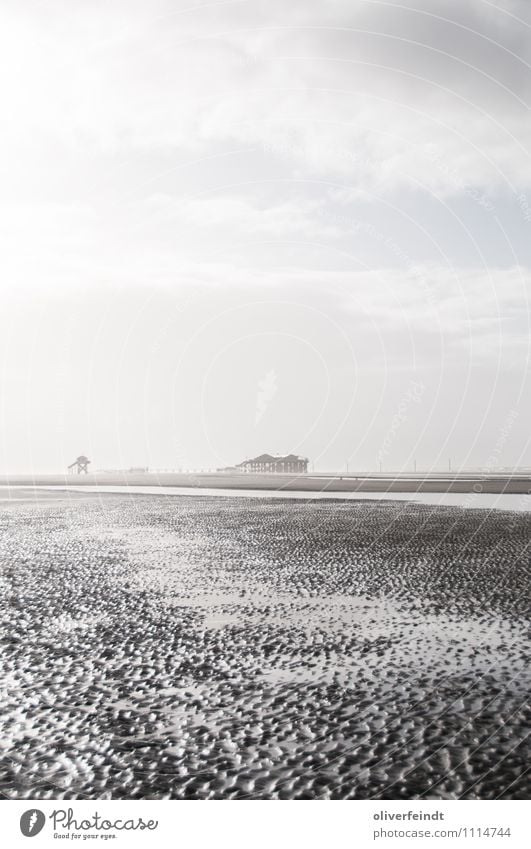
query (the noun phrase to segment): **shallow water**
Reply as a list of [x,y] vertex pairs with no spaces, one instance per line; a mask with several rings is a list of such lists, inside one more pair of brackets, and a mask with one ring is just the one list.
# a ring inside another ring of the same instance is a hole
[[[14,486],[0,486],[0,501],[3,493],[24,489],[32,489],[38,492],[48,490],[106,494],[196,496],[246,498],[305,500],[402,501],[428,505],[482,509],[492,509],[522,512],[531,512],[531,493],[525,494],[452,493],[418,493],[330,492],[313,492],[274,490],[253,490],[189,487],[155,486],[110,486],[89,485],[77,486],[65,486],[28,487]],[[9,496],[7,500],[17,500]]]

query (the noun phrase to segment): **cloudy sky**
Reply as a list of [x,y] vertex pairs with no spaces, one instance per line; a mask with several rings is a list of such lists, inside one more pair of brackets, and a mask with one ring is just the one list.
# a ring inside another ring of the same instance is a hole
[[6,0],[0,6],[0,472],[59,471],[82,451],[92,458],[95,467],[214,468],[263,451],[305,453],[319,469],[399,469],[448,467],[530,465],[531,187],[531,4],[526,0],[250,0],[202,3],[192,0],[107,0],[88,3]]

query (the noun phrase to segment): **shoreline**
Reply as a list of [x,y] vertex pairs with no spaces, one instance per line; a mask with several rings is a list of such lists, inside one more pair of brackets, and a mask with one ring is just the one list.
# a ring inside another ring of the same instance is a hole
[[326,491],[262,490],[227,489],[199,487],[141,486],[86,485],[48,485],[28,486],[15,485],[7,486],[0,483],[0,504],[4,500],[8,502],[16,499],[2,499],[2,491],[13,492],[42,492],[110,495],[188,497],[277,500],[292,501],[331,501],[360,503],[367,502],[377,502],[381,504],[412,503],[416,505],[452,508],[493,510],[516,513],[531,512],[531,494],[501,493],[409,492],[384,492],[380,493],[359,491],[347,492]]
[[13,487],[17,486],[108,487],[161,487],[232,490],[254,490],[275,492],[332,493],[436,493],[528,495],[531,491],[531,475],[471,475],[400,475],[389,476],[293,475],[262,474],[189,473],[162,472],[137,474],[123,473],[97,473],[82,475],[0,475],[0,486]]

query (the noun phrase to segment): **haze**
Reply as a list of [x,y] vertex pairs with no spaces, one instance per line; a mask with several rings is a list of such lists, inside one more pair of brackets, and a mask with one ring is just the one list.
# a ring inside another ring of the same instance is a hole
[[529,465],[531,201],[530,116],[531,9],[525,0],[444,0],[277,2],[109,2],[4,2],[0,11],[1,114],[0,277],[0,472],[60,472],[81,452],[91,457],[94,469],[136,466],[171,469],[216,468],[262,452],[305,454],[318,470],[422,468],[496,467]]

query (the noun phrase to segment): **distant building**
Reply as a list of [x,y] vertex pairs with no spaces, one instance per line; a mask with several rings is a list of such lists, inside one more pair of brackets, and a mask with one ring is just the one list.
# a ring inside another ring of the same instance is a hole
[[254,458],[246,460],[238,465],[236,468],[241,471],[251,473],[269,473],[302,474],[307,473],[308,469],[308,459],[297,455],[291,454],[283,456],[275,456],[267,454],[263,454]]
[[88,465],[92,462],[84,455],[79,455],[75,461],[68,466],[68,472],[73,473],[82,474],[80,473],[88,474]]

